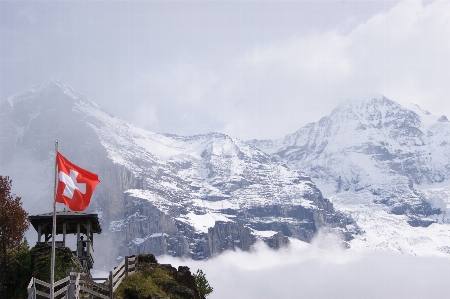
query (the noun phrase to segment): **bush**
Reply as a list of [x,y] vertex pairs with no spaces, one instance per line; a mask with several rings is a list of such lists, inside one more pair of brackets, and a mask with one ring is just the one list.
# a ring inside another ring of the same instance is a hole
[[11,193],[11,188],[12,182],[8,177],[0,176],[0,270],[0,298],[20,298],[24,296],[21,293],[23,281],[28,274],[30,267],[29,247],[26,239],[21,243],[25,232],[28,228],[29,224],[26,211],[22,207],[21,198]]
[[6,267],[7,271],[2,271],[2,288],[0,291],[0,298],[13,298],[11,299],[27,298],[27,293],[26,289],[28,284],[31,279],[31,274],[32,268],[30,251],[27,240],[25,238],[24,240],[15,251],[11,250],[8,252],[7,259],[3,259],[2,264]]

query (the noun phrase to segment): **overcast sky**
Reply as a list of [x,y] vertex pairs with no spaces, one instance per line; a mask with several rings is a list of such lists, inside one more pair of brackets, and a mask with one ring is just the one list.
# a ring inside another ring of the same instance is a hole
[[188,135],[217,131],[243,139],[279,138],[327,115],[342,100],[367,98],[380,93],[397,102],[414,102],[434,114],[450,116],[450,1],[149,1],[145,2],[119,1],[46,1],[0,1],[0,34],[0,101],[22,88],[54,78],[66,83],[96,102],[110,112],[138,126],[156,132]]

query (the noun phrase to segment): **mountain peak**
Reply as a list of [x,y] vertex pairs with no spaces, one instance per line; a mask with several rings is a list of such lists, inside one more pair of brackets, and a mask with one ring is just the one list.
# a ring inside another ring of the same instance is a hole
[[58,80],[52,78],[42,83],[32,85],[14,94],[7,98],[7,102],[10,107],[14,107],[18,102],[41,98],[41,94],[53,92],[61,92],[66,95],[73,100],[88,100],[83,94],[77,92],[70,86],[65,84]]
[[384,106],[399,106],[399,104],[387,98],[383,95],[376,95],[376,96],[355,100],[348,100],[340,103],[333,111],[333,112],[353,110],[355,111],[360,110],[368,110],[369,107],[373,107],[376,108]]

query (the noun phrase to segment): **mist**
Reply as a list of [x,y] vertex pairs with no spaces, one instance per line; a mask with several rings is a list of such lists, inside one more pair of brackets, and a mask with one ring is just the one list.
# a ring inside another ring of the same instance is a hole
[[446,298],[450,291],[450,258],[424,257],[413,256],[384,251],[359,251],[343,249],[322,237],[322,240],[314,240],[311,245],[295,240],[289,248],[276,251],[269,248],[262,242],[256,243],[251,252],[230,251],[206,261],[183,260],[167,256],[159,257],[158,262],[171,264],[176,267],[186,265],[190,267],[192,274],[201,268],[214,290],[210,297],[214,299],[231,298],[318,298],[322,299],[335,298]]

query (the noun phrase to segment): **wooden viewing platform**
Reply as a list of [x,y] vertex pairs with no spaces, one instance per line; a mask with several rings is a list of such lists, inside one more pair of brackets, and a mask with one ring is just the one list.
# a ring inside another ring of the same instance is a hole
[[[115,290],[126,276],[133,274],[136,270],[137,258],[133,256],[128,256],[112,271],[110,271],[109,277],[101,278],[92,278],[90,272],[93,267],[94,262],[93,255],[94,233],[100,234],[102,231],[97,214],[92,214],[80,212],[66,211],[60,211],[56,213],[56,231],[55,240],[57,235],[62,235],[62,241],[55,241],[55,246],[60,247],[71,247],[66,244],[68,234],[76,234],[76,239],[75,250],[71,252],[77,257],[83,267],[80,273],[67,269],[67,277],[55,282],[54,298],[73,298],[78,299],[82,298],[81,294],[87,295],[90,298],[112,299]],[[53,220],[53,213],[38,214],[28,217],[32,225],[38,233],[38,243],[51,243]],[[36,299],[38,295],[41,297],[50,298],[50,284],[33,277],[28,286],[28,299]],[[106,280],[104,284],[99,284],[94,280]]]
[[[102,231],[97,214],[92,214],[80,212],[66,211],[60,211],[56,213],[56,235],[62,235],[62,241],[55,241],[55,247],[72,247],[66,245],[66,234],[76,234],[76,239],[75,250],[73,250],[74,255],[78,258],[83,266],[83,272],[89,275],[94,263],[93,253],[94,253],[93,245],[94,233],[100,234]],[[29,216],[29,219],[32,225],[38,233],[38,242],[51,242],[52,233],[53,213],[46,213],[37,215]],[[45,241],[41,241],[43,237]]]

